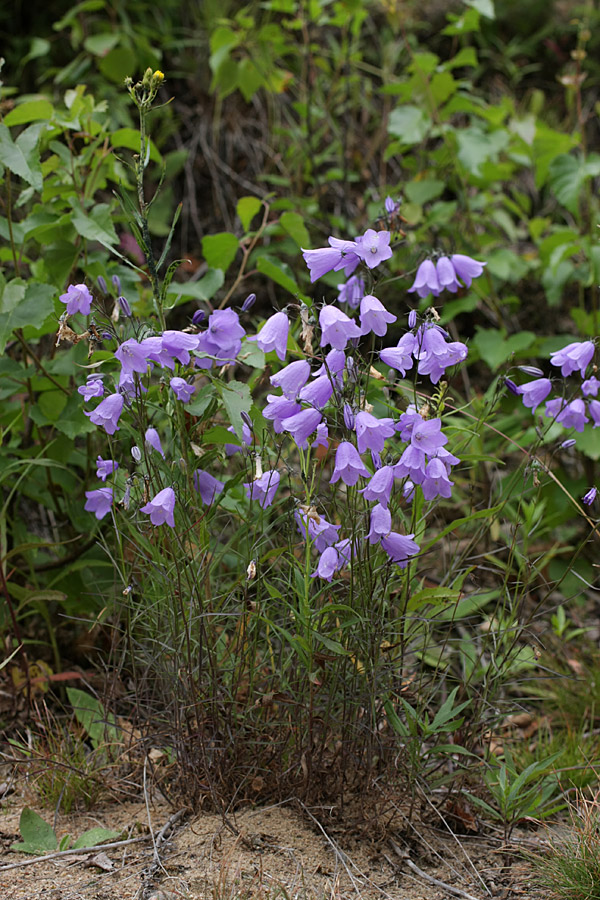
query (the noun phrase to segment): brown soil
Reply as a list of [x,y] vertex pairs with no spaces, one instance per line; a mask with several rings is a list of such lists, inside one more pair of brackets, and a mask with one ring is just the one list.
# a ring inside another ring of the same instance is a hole
[[[5,802],[0,813],[0,897],[4,900],[173,900],[296,900],[387,900],[451,900],[453,886],[473,898],[534,900],[544,895],[530,888],[531,873],[515,851],[510,857],[501,848],[500,838],[450,836],[430,827],[398,832],[393,839],[372,841],[342,829],[339,822],[328,822],[326,809],[302,812],[294,803],[259,809],[246,809],[229,817],[229,826],[213,813],[182,817],[159,848],[160,865],[153,856],[153,841],[174,812],[165,802],[112,804],[89,813],[60,816],[53,824],[53,813],[39,808],[38,813],[54,826],[59,839],[65,832],[75,836],[96,825],[123,831],[123,837],[145,837],[145,841],[106,851],[103,864],[111,869],[103,872],[85,853],[3,871],[2,866],[33,858],[9,851],[10,845],[19,839],[19,815],[27,800],[17,793]],[[516,840],[531,846],[543,839],[529,832]],[[427,882],[411,863],[427,876],[439,879],[447,887],[439,887]]]

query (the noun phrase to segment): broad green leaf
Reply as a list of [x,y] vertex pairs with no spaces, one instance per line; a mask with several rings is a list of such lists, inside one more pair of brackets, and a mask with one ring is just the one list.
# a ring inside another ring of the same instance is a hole
[[103,57],[119,43],[120,39],[120,35],[118,31],[97,34],[86,37],[83,43],[85,50],[94,55]]
[[495,19],[495,9],[493,0],[464,0],[465,3],[476,10],[482,15],[490,19]]
[[437,197],[444,191],[446,184],[443,180],[429,179],[418,180],[408,181],[404,186],[404,191],[408,199],[412,202],[420,205],[424,204]]
[[75,228],[79,234],[87,240],[96,241],[106,246],[118,244],[118,238],[114,229],[111,209],[108,204],[96,204],[89,213],[85,212],[79,200],[72,196],[69,201],[73,209],[72,221]]
[[292,238],[299,247],[306,248],[309,246],[310,240],[303,218],[300,214],[286,210],[280,217],[280,223],[283,228]]
[[189,298],[205,301],[212,299],[217,290],[224,284],[224,274],[223,270],[219,268],[207,270],[204,276],[197,281],[179,282],[172,282],[167,289],[167,294],[182,297],[185,301]]
[[11,845],[11,850],[37,855],[41,855],[55,851],[58,846],[57,837],[52,827],[47,823],[34,811],[25,806],[20,816],[19,829],[24,843],[16,843]]
[[39,99],[26,102],[18,105],[4,117],[4,125],[9,126],[20,125],[39,120],[51,120],[54,110],[52,103],[45,99]]
[[256,264],[257,270],[266,275],[281,286],[297,297],[303,297],[289,267],[284,263],[271,257],[262,254],[258,259]]
[[[125,148],[139,154],[141,149],[141,135],[138,129],[127,127],[115,130],[110,136],[111,145],[115,148]],[[150,140],[150,159],[155,162],[161,163],[162,157],[152,140]]]
[[234,259],[239,247],[239,240],[235,235],[229,232],[221,232],[221,233],[205,236],[202,240],[202,253],[208,265],[213,268],[220,269],[224,272],[227,270]]
[[33,125],[20,134],[15,143],[8,129],[5,124],[0,124],[0,162],[12,172],[20,177],[38,191],[42,191],[43,183],[41,168],[37,146],[40,131],[44,124]]
[[252,400],[249,385],[234,380],[225,384],[218,384],[217,387],[223,401],[230,422],[233,426],[236,434],[240,439],[243,439],[243,421],[241,415],[242,412],[249,414],[252,406]]
[[474,47],[463,47],[456,55],[445,64],[445,68],[450,69],[461,67],[475,67],[478,65],[478,61],[476,51]]
[[480,30],[480,14],[476,8],[469,8],[460,16],[450,13],[446,14],[450,24],[445,27],[441,33],[449,36],[460,35],[475,32]]
[[100,827],[94,827],[78,837],[73,844],[73,849],[80,849],[92,847],[108,841],[116,841],[121,835],[120,831],[113,830]]
[[579,157],[568,154],[562,154],[551,162],[549,173],[549,182],[559,202],[571,212],[577,215],[579,202],[583,186],[587,180],[600,174],[600,157],[596,154],[591,154],[586,161]]
[[33,281],[27,283],[18,278],[6,284],[0,299],[0,353],[4,351],[7,342],[14,329],[23,328],[28,325],[42,326],[49,318],[54,316],[54,299],[56,292],[53,286]]
[[496,161],[500,152],[506,148],[510,140],[510,134],[504,129],[491,132],[486,132],[479,126],[474,125],[457,131],[456,136],[458,144],[458,158],[467,171],[477,176],[481,176],[481,165],[488,160]]
[[411,105],[405,105],[398,107],[391,112],[388,125],[388,131],[391,135],[400,139],[401,143],[408,145],[419,143],[425,138],[431,126],[431,121],[423,109],[419,107]]
[[240,219],[244,231],[248,231],[252,220],[260,210],[262,206],[261,202],[257,197],[251,196],[244,196],[238,200],[236,207],[237,214]]
[[116,726],[114,716],[107,715],[101,702],[94,697],[76,688],[67,687],[66,690],[69,702],[73,708],[78,722],[88,735],[95,746],[100,746],[107,741],[113,741],[119,739],[120,731]]
[[481,358],[492,370],[496,370],[503,363],[514,353],[526,349],[532,345],[535,340],[536,336],[533,332],[523,331],[506,338],[496,329],[478,329],[473,339],[473,343],[479,352]]
[[131,50],[123,46],[118,46],[111,50],[104,56],[99,59],[98,67],[102,75],[109,81],[121,85],[126,77],[132,74],[132,66],[134,65]]
[[570,149],[576,145],[577,141],[575,137],[553,129],[538,121],[533,145],[533,155],[535,166],[535,184],[538,189],[546,183],[552,162],[560,155],[567,154]]

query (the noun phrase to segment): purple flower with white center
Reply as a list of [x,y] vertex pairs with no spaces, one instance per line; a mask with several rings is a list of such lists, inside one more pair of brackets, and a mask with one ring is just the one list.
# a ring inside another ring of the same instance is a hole
[[308,408],[301,411],[293,416],[283,419],[281,423],[283,430],[289,432],[300,449],[307,449],[308,445],[308,438],[316,429],[322,420],[322,414],[318,409]]
[[421,419],[420,423],[415,422],[411,434],[411,445],[415,447],[429,455],[433,454],[447,443],[448,439],[441,431],[441,420],[437,418],[426,420]]
[[355,424],[355,428],[357,436],[357,445],[359,453],[363,453],[368,449],[378,452],[382,451],[386,439],[394,435],[395,431],[395,422],[390,418],[384,418],[380,419],[365,411],[361,411],[356,415]]
[[108,476],[112,474],[119,467],[118,463],[112,460],[104,460],[99,454],[96,461],[97,468],[96,475],[101,481],[105,482]]
[[94,374],[87,377],[86,384],[79,387],[78,391],[83,397],[86,402],[95,397],[102,397],[104,394],[104,386],[102,380],[104,376],[101,374]]
[[198,468],[194,471],[193,480],[195,489],[200,495],[204,505],[211,505],[215,499],[216,495],[222,492],[225,484],[216,478],[208,472]]
[[[229,457],[242,450],[242,448],[248,447],[252,442],[252,432],[250,428],[246,423],[242,422],[242,446],[231,444],[225,444],[224,449],[227,456]],[[235,429],[233,424],[226,429],[230,432],[235,435]]]
[[568,345],[562,349],[553,353],[549,359],[553,366],[560,367],[562,376],[567,376],[578,370],[583,378],[586,370],[594,355],[595,348],[593,341],[586,341],[584,342],[575,342]]
[[377,232],[369,228],[357,242],[357,248],[356,253],[365,263],[370,270],[375,267],[392,256],[392,250],[390,246],[391,234],[387,231],[381,231]]
[[593,422],[593,428],[600,427],[600,401],[594,400],[588,400],[588,410],[592,418]]
[[407,477],[416,484],[421,484],[425,476],[426,460],[425,453],[417,447],[410,444],[405,448],[400,459],[393,467],[395,477],[399,479]]
[[344,313],[336,307],[329,305],[322,308],[319,315],[319,322],[322,332],[320,346],[322,347],[329,344],[335,349],[340,350],[344,350],[348,342],[352,338],[358,338],[362,335],[359,326]]
[[247,339],[255,342],[256,340],[260,349],[266,353],[274,350],[281,361],[285,359],[287,348],[287,343],[289,327],[289,321],[285,312],[277,312],[266,320],[258,334]]
[[316,570],[312,573],[310,577],[318,577],[329,582],[331,582],[336,571],[340,568],[343,563],[335,547],[331,546],[325,549],[320,555]]
[[523,398],[523,404],[534,412],[537,408],[546,398],[550,392],[552,385],[550,379],[544,378],[540,378],[519,386],[518,391]]
[[413,358],[412,354],[416,344],[416,338],[412,333],[408,332],[401,338],[396,347],[386,348],[381,351],[379,355],[383,363],[400,372],[404,378],[407,370],[411,369],[413,365]]
[[582,393],[586,396],[597,396],[598,392],[600,388],[600,381],[594,376],[589,377],[591,378],[585,380],[582,385]]
[[341,442],[338,447],[336,453],[334,471],[329,483],[334,483],[341,479],[346,485],[350,486],[355,485],[361,476],[366,478],[370,478],[370,473],[362,461],[356,448],[350,442]]
[[111,435],[120,429],[118,425],[118,421],[123,409],[124,401],[122,394],[111,394],[103,400],[93,412],[84,412],[94,424],[103,427],[107,434]]
[[428,463],[425,470],[425,476],[422,482],[422,489],[425,500],[432,500],[438,496],[449,498],[451,495],[451,488],[454,483],[449,480],[446,467],[441,459],[437,458],[433,458]]
[[441,290],[446,289],[454,293],[461,287],[456,278],[456,272],[452,263],[447,257],[443,256],[438,259],[436,266],[436,273]]
[[184,404],[189,402],[196,391],[196,387],[187,383],[183,378],[175,376],[170,381],[170,386],[177,398]]
[[109,487],[102,487],[102,488],[90,491],[86,491],[85,495],[87,499],[84,508],[86,511],[93,512],[96,518],[100,520],[110,512],[113,500],[113,489]]
[[60,301],[66,304],[66,311],[68,315],[73,315],[79,312],[85,316],[89,315],[93,298],[89,290],[85,284],[78,284],[76,285],[69,285],[66,292],[59,297]]
[[310,365],[308,361],[304,360],[299,360],[291,363],[270,377],[270,383],[275,387],[281,388],[284,396],[291,400],[295,399],[308,380],[310,373]]
[[130,338],[122,343],[117,349],[114,354],[121,364],[123,375],[133,375],[134,371],[140,374],[145,374],[148,368],[148,360],[145,346],[134,339]]
[[330,378],[326,373],[316,378],[302,389],[298,396],[299,400],[303,401],[318,409],[323,409],[331,397],[333,392],[333,386]]
[[306,532],[308,527],[308,535],[318,552],[322,553],[328,546],[332,546],[338,539],[338,533],[341,526],[332,524],[325,519],[325,517],[318,514],[313,509],[309,513],[296,510],[294,514],[298,530],[302,537],[306,539]]
[[365,293],[365,284],[363,279],[359,276],[354,275],[339,287],[338,303],[346,303],[352,308],[357,308]]
[[360,313],[361,331],[364,336],[372,331],[379,336],[383,336],[386,334],[388,325],[397,320],[396,316],[388,312],[380,301],[372,295],[365,295],[361,301],[360,306]]
[[423,298],[427,296],[431,293],[436,297],[441,293],[441,290],[435,265],[431,260],[425,260],[419,265],[413,285],[408,289],[408,293],[417,291],[419,297]]
[[391,495],[394,484],[394,468],[389,466],[383,466],[371,477],[367,486],[360,491],[366,500],[378,502],[382,507],[387,508]]
[[145,441],[146,445],[152,448],[159,453],[164,460],[165,456],[161,443],[159,435],[156,429],[150,426],[145,433]]
[[151,523],[156,526],[166,524],[173,528],[175,527],[174,516],[174,510],[176,499],[174,490],[169,487],[162,490],[151,500],[146,504],[140,508],[140,511],[150,516]]
[[163,367],[166,367],[173,371],[175,367],[174,361],[170,354],[163,348],[162,337],[158,336],[153,336],[144,339],[139,344],[147,361],[154,362]]
[[271,505],[280,482],[280,474],[275,470],[268,470],[251,483],[244,483],[243,486],[246,490],[247,498],[258,502],[261,508],[265,509]]
[[273,426],[276,433],[280,433],[283,431],[282,422],[285,418],[289,418],[300,412],[302,408],[300,404],[287,398],[269,394],[267,397],[267,403],[263,410],[263,417],[273,421]]
[[406,568],[412,556],[416,555],[420,549],[419,545],[413,540],[415,534],[403,535],[392,531],[386,536],[381,539],[381,546],[393,562],[396,562],[400,568]]
[[316,432],[316,436],[313,441],[312,444],[313,447],[322,446],[328,448],[329,444],[328,435],[328,427],[326,423],[320,423],[317,427]]
[[586,494],[583,496],[582,501],[585,504],[589,506],[595,501],[598,491],[595,486],[588,490]]
[[546,402],[545,412],[546,418],[554,418],[556,422],[566,428],[573,428],[579,432],[583,432],[585,425],[589,420],[585,414],[585,402],[581,399],[577,399],[567,403],[561,398],[557,398]]
[[168,330],[163,332],[162,337],[162,348],[169,356],[176,359],[183,365],[188,365],[191,358],[189,350],[197,350],[199,342],[199,335],[191,334],[175,330]]
[[390,534],[392,525],[392,521],[391,514],[387,507],[378,503],[371,509],[370,522],[370,528],[366,538],[371,545],[379,542],[383,538]]
[[451,256],[450,261],[458,278],[462,281],[467,288],[471,287],[472,279],[479,277],[482,273],[486,263],[461,254],[455,254]]

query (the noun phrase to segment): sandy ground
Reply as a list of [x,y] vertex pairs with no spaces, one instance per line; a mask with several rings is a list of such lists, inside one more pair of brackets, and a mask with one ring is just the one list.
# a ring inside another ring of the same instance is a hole
[[[1,867],[32,858],[10,851],[10,845],[19,838],[19,815],[27,799],[16,793],[4,802],[0,814],[0,900],[201,900],[276,900],[339,900],[387,898],[394,900],[449,900],[463,892],[462,897],[530,900],[543,896],[530,889],[530,873],[524,863],[509,861],[499,849],[498,839],[448,837],[440,833],[416,831],[411,841],[404,833],[383,842],[346,834],[320,811],[321,827],[291,804],[261,809],[246,809],[229,818],[230,828],[216,814],[184,815],[160,843],[157,861],[152,844],[175,811],[164,802],[113,804],[86,814],[79,813],[54,819],[52,811],[36,809],[54,827],[59,838],[67,832],[75,836],[96,825],[121,830],[124,838],[145,838],[140,842],[107,851],[99,860],[84,853],[7,870]],[[422,874],[444,881],[449,887],[439,887],[427,882]]]

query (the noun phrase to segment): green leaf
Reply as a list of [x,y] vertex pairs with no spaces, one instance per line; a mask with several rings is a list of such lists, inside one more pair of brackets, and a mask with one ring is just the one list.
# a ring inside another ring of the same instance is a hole
[[73,844],[73,849],[80,849],[92,847],[105,842],[117,840],[121,835],[120,831],[113,830],[100,827],[95,827],[81,834]]
[[482,15],[490,19],[495,19],[495,9],[493,0],[464,0],[465,3],[476,10]]
[[480,14],[476,8],[471,8],[466,10],[464,14],[460,16],[448,13],[447,17],[450,23],[440,32],[444,35],[461,35],[480,30]]
[[458,144],[458,159],[467,170],[476,176],[481,176],[480,165],[489,160],[496,161],[500,152],[506,148],[510,140],[510,133],[503,129],[492,132],[486,132],[479,126],[474,125],[457,131],[456,136]]
[[472,342],[478,350],[481,358],[492,370],[496,370],[514,353],[529,348],[535,340],[536,336],[533,332],[523,331],[504,339],[501,332],[495,329],[483,329],[479,328]]
[[48,120],[52,118],[54,110],[52,103],[45,99],[40,99],[26,102],[18,105],[4,117],[4,125],[9,126],[20,125],[39,120]]
[[411,202],[422,205],[439,196],[444,190],[447,184],[443,181],[434,179],[424,179],[422,180],[415,180],[407,182],[404,186],[404,191],[407,197]]
[[287,211],[281,214],[280,221],[281,225],[300,248],[308,248],[310,240],[303,218],[300,214],[291,211]]
[[258,258],[256,266],[259,271],[267,276],[276,283],[287,290],[296,297],[304,298],[288,266],[282,262],[266,255],[262,255]]
[[70,197],[69,201],[73,209],[72,221],[74,227],[79,234],[87,240],[96,241],[109,247],[119,242],[113,225],[111,207],[107,204],[98,204],[93,207],[89,214],[85,212],[79,200],[75,197]]
[[175,295],[185,301],[190,298],[206,301],[211,299],[224,282],[224,272],[219,268],[214,269],[209,269],[202,278],[197,281],[181,282],[173,282],[168,286],[167,295]]
[[97,34],[86,37],[83,43],[85,50],[94,55],[103,57],[118,44],[120,40],[120,36],[118,31]]
[[559,202],[571,212],[577,215],[580,196],[583,186],[587,180],[600,174],[600,157],[596,154],[592,154],[585,160],[571,154],[561,154],[554,159],[550,166],[549,173],[549,182]]
[[234,259],[239,247],[239,240],[235,235],[229,232],[222,232],[217,234],[205,236],[202,240],[202,251],[207,264],[211,267],[226,271]]
[[[123,46],[119,46],[109,51],[105,56],[101,57],[98,63],[98,67],[101,73],[107,80],[117,84],[122,85],[124,80],[127,76],[132,74],[132,70],[135,65],[131,50]],[[106,0],[102,0],[103,4]]]
[[261,201],[257,198],[253,196],[244,196],[238,200],[236,207],[237,214],[240,219],[244,231],[248,231],[252,220],[260,210],[262,205]]
[[218,384],[217,388],[220,394],[231,424],[234,428],[236,434],[242,441],[243,437],[243,421],[241,415],[242,411],[249,415],[252,404],[252,400],[249,385],[234,380],[225,384]]
[[263,370],[265,367],[265,353],[260,349],[255,341],[243,341],[242,348],[236,359],[244,364],[253,368]]
[[[141,135],[138,129],[127,127],[115,130],[110,136],[111,145],[115,148],[125,148],[139,154],[141,149]],[[162,156],[151,139],[150,141],[150,159],[158,163],[162,163]]]
[[76,688],[67,687],[66,690],[69,701],[74,711],[78,722],[88,735],[95,746],[103,745],[107,740],[111,741],[118,740],[121,731],[116,727],[114,716],[107,715],[102,704],[94,697]]
[[20,279],[14,279],[5,285],[0,300],[0,353],[4,351],[7,342],[14,329],[22,328],[31,324],[42,327],[47,319],[54,316],[54,299],[56,292],[53,286],[33,281],[25,282]]
[[52,827],[47,823],[35,812],[26,806],[20,815],[19,830],[25,843],[16,843],[11,845],[11,850],[36,855],[41,855],[55,851],[58,846],[57,837]]
[[6,125],[0,123],[0,162],[12,172],[22,178],[36,190],[41,192],[43,185],[42,172],[37,147],[40,131],[45,125],[41,124],[33,125],[20,134],[15,143]]
[[431,126],[431,121],[423,109],[419,107],[411,105],[404,105],[393,110],[390,115],[388,125],[388,132],[393,136],[399,138],[402,144],[410,145],[420,143],[426,136]]
[[454,57],[445,64],[446,69],[451,69],[459,67],[475,67],[478,65],[478,61],[476,51],[474,47],[463,47]]

